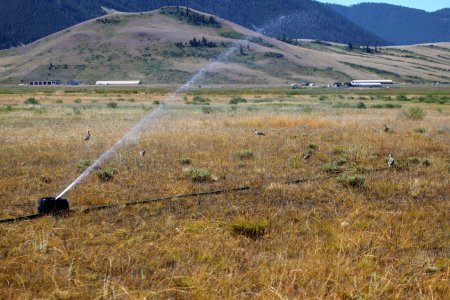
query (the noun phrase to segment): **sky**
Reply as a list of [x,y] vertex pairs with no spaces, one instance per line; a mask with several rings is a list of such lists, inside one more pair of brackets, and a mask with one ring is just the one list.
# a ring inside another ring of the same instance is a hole
[[334,3],[338,4],[347,5],[357,4],[363,2],[375,2],[386,3],[403,6],[421,9],[428,11],[435,11],[444,8],[450,8],[450,0],[378,0],[380,1],[374,0],[319,0],[320,2],[329,3]]

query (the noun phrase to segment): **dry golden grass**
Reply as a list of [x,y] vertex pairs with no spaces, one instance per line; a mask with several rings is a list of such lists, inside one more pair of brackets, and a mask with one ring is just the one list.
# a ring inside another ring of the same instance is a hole
[[[81,299],[106,298],[132,299],[139,298],[225,299],[244,298],[268,299],[281,298],[310,298],[367,299],[406,298],[444,299],[449,296],[450,254],[450,181],[449,177],[450,132],[450,109],[447,105],[420,105],[427,113],[424,120],[410,121],[403,117],[400,109],[337,109],[311,98],[293,97],[290,102],[321,108],[308,113],[301,112],[295,105],[282,109],[278,106],[245,104],[234,110],[219,97],[211,96],[213,112],[205,115],[199,106],[182,105],[166,106],[158,122],[152,123],[139,139],[121,149],[105,166],[118,171],[111,182],[101,182],[94,173],[67,194],[72,207],[81,207],[245,185],[263,185],[258,190],[190,198],[58,218],[50,217],[20,223],[0,225],[0,299],[22,298]],[[66,187],[80,172],[76,165],[79,160],[94,160],[144,115],[153,101],[163,99],[164,95],[111,95],[73,94],[33,95],[24,91],[23,95],[0,95],[0,106],[16,104],[12,111],[0,111],[0,218],[35,212],[36,199],[43,196],[52,196]],[[355,188],[345,186],[334,179],[285,185],[284,180],[329,175],[320,169],[324,163],[344,161],[344,174],[365,176],[364,186]],[[237,234],[232,229],[233,223],[242,221],[252,224],[268,224],[264,235],[255,239]],[[213,181],[194,182],[185,177],[181,157],[192,158],[189,167],[209,169]],[[375,172],[370,170],[386,167],[385,157],[392,152],[399,163],[397,168]],[[22,102],[32,96],[40,100],[43,108],[30,110]],[[309,161],[303,161],[303,154],[311,143],[318,147]],[[253,156],[242,159],[234,153],[252,149]],[[262,138],[253,133],[253,128],[262,129],[268,134]],[[90,142],[82,141],[87,130],[93,131]],[[116,109],[107,108],[105,104],[112,101],[119,103]],[[381,130],[386,122],[393,130],[387,134]],[[148,150],[145,157],[138,156],[141,148]],[[426,128],[425,134],[414,132],[415,128]],[[413,157],[421,158],[420,164],[408,161]],[[73,106],[78,107],[82,113],[76,114]],[[431,165],[423,164],[424,159],[431,161]],[[64,103],[54,104],[60,98]]]

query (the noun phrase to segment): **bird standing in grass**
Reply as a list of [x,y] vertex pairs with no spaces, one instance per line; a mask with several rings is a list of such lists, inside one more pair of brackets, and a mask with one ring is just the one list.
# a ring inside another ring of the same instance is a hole
[[389,154],[389,157],[387,163],[388,163],[388,167],[393,167],[395,165],[395,161],[392,155],[393,154]]
[[144,157],[146,152],[144,148],[143,147],[140,151],[140,156],[143,157]]
[[259,131],[256,129],[254,129],[254,133],[259,136],[265,136],[265,133],[261,131]]
[[385,124],[383,130],[385,132],[389,132],[390,128]]
[[303,159],[306,160],[307,160],[311,157],[312,153],[311,151],[308,151],[304,153]]
[[90,139],[91,135],[91,131],[88,131],[86,137],[85,136],[84,141],[88,141]]

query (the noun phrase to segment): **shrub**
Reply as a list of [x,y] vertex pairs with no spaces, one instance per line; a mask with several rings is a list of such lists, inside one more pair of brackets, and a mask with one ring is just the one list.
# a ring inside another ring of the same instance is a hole
[[78,104],[82,102],[80,98],[78,98],[74,100],[75,101],[73,102]]
[[52,178],[48,176],[44,175],[43,174],[40,178],[41,181],[47,184],[51,183],[52,182]]
[[341,167],[340,167],[334,163],[326,163],[321,166],[322,171],[324,171],[330,173],[341,173],[343,171]]
[[403,107],[399,104],[386,103],[385,105],[384,103],[384,107],[387,108],[392,108],[390,109],[395,108],[399,108]]
[[188,157],[181,157],[183,158],[179,158],[181,159],[179,160],[181,164],[186,165],[188,165],[192,163],[192,159]]
[[35,105],[39,104],[39,101],[32,97],[27,99],[26,99],[24,103],[25,104]]
[[58,99],[58,101],[57,99],[55,103],[58,104],[63,104],[63,101],[60,99]]
[[155,105],[160,105],[160,101],[156,100],[154,100],[153,103]]
[[312,143],[308,145],[306,149],[308,151],[314,152],[314,151],[318,150],[318,146],[316,144],[312,144]]
[[12,105],[7,105],[4,107],[0,107],[0,112],[12,112],[14,109]]
[[267,222],[263,221],[247,222],[249,221],[240,220],[235,222],[234,222],[231,227],[232,227],[232,231],[235,235],[239,235],[247,237],[255,240],[261,238],[267,233],[267,229],[268,227]]
[[78,107],[74,106],[73,108],[72,106],[73,112],[73,114],[76,115],[80,115],[82,111]]
[[432,165],[432,161],[430,159],[426,158],[422,160],[422,166],[423,166],[427,167]]
[[401,94],[403,95],[398,95],[396,98],[397,101],[406,101],[410,100],[405,96],[407,95]]
[[340,146],[334,146],[332,149],[332,153],[335,154],[342,154],[344,152],[344,148]]
[[116,170],[112,169],[102,169],[97,171],[97,175],[100,180],[106,182],[112,180],[115,174],[117,173]]
[[422,133],[422,134],[426,132],[426,129],[424,128],[417,128],[413,130],[415,131],[414,132],[418,133]]
[[78,160],[76,164],[76,165],[79,170],[79,171],[83,172],[85,170],[95,162],[92,160]]
[[207,106],[203,106],[202,108],[202,112],[205,114],[209,114],[213,112],[213,109],[211,107]]
[[338,166],[342,166],[346,164],[348,162],[347,158],[343,157],[339,158],[336,162],[337,167]]
[[363,186],[365,182],[365,177],[363,176],[342,176],[337,179],[338,181],[339,182],[345,186],[358,187]]
[[366,107],[365,103],[361,102],[359,102],[356,106],[357,108],[362,109],[366,109]]
[[185,176],[191,179],[192,181],[197,182],[202,182],[209,181],[211,178],[210,172],[206,169],[198,168],[191,168],[193,169],[188,169],[184,170],[184,172]]
[[107,107],[110,108],[114,109],[118,107],[117,103],[115,102],[109,102],[108,104],[107,102]]
[[198,95],[193,97],[192,101],[188,102],[187,103],[187,104],[198,105],[209,105],[210,99],[202,96],[201,96]]
[[229,104],[236,105],[240,103],[246,103],[247,101],[246,99],[238,96],[233,96],[229,102]]
[[412,164],[420,164],[421,160],[419,157],[410,157],[409,159],[408,157],[408,162]]
[[385,103],[387,104],[375,104],[370,107],[373,108],[386,108],[391,109],[395,108],[399,108],[403,107],[399,104]]
[[276,52],[265,52],[264,55],[264,57],[275,58],[284,58],[284,55],[280,53]]
[[245,149],[233,153],[233,156],[241,160],[245,160],[253,158],[253,151],[250,149]]
[[404,111],[404,114],[408,119],[415,120],[423,119],[424,115],[425,117],[425,112],[419,107],[411,107],[408,111]]

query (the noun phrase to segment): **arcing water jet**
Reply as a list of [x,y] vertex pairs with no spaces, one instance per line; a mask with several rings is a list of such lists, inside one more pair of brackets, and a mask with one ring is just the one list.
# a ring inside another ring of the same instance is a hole
[[[97,160],[72,182],[60,193],[56,196],[56,200],[60,199],[69,191],[89,175],[99,166],[105,162],[125,144],[130,140],[135,140],[146,126],[155,120],[162,112],[161,106],[158,106],[157,108],[146,115],[119,140],[101,155]],[[177,95],[185,92],[203,76],[208,71],[212,69],[217,65],[227,60],[231,54],[239,48],[240,42],[236,41],[209,64],[200,69],[193,77],[165,99],[165,102],[169,103],[173,101]],[[280,16],[275,23],[271,23],[270,27],[277,26],[284,16]],[[267,26],[266,26],[256,31],[259,33],[264,31]],[[243,40],[248,40],[252,38],[252,36],[248,35]]]

